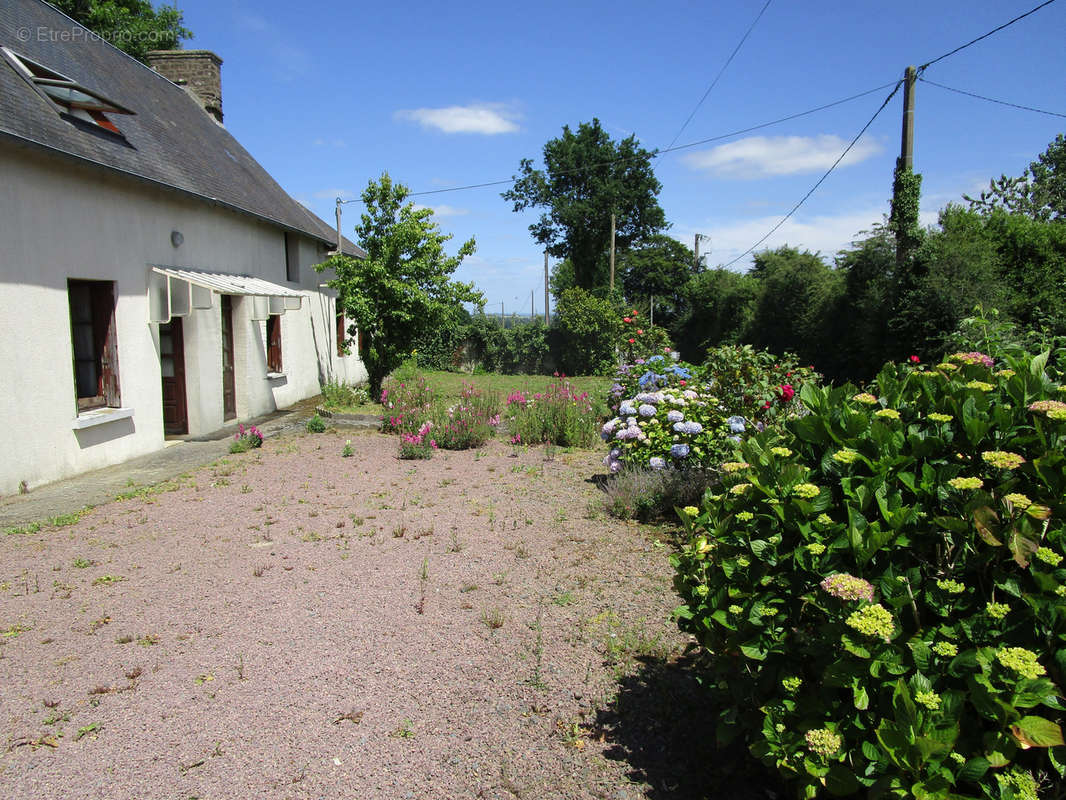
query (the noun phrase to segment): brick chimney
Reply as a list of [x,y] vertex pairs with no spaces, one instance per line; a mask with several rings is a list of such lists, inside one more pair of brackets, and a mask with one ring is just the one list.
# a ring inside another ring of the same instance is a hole
[[150,67],[176,84],[185,88],[192,93],[206,111],[221,124],[223,120],[221,86],[221,67],[222,61],[215,53],[205,50],[158,50],[147,53],[147,60]]

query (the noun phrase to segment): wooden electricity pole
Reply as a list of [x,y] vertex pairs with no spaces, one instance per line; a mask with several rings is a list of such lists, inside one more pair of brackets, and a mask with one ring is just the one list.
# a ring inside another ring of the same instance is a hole
[[900,165],[903,169],[913,171],[914,118],[915,106],[915,96],[914,91],[916,80],[916,67],[908,66],[905,71],[904,88],[904,112],[903,110]]
[[545,250],[544,259],[544,297],[545,301],[544,318],[545,326],[549,326],[549,279],[548,256],[548,252]]
[[615,279],[615,214],[611,213],[611,227],[610,232],[611,236],[610,253],[610,289],[613,294],[614,289]]
[[701,236],[698,232],[694,236],[694,263],[693,268],[694,272],[698,271],[699,265],[699,243]]

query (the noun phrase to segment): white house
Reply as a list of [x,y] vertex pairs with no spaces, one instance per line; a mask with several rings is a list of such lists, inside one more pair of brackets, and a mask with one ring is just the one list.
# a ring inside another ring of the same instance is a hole
[[[0,11],[0,359],[6,377],[0,389],[4,452],[0,465],[0,494],[13,492],[160,449],[169,435],[202,435],[313,396],[325,380],[361,381],[367,375],[354,347],[349,355],[343,346],[344,321],[337,315],[333,291],[321,288],[329,276],[312,269],[337,245],[334,231],[286,193],[221,125],[220,59],[205,51],[169,51],[156,56],[157,73],[96,37],[41,0],[3,0]],[[362,254],[345,239],[344,252]]]

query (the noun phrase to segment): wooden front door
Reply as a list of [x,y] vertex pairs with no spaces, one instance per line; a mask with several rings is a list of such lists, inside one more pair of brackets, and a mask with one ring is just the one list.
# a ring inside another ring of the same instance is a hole
[[173,318],[169,323],[161,324],[159,328],[164,430],[166,435],[180,435],[188,432],[182,322],[181,318]]
[[232,298],[228,295],[221,295],[222,375],[224,414],[224,420],[236,418],[234,352],[232,310]]

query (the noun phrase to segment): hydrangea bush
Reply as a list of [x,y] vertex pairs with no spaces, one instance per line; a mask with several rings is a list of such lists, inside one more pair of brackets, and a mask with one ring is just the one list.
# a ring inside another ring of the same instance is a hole
[[887,365],[867,392],[806,385],[800,395],[810,413],[746,440],[723,470],[726,480],[697,507],[679,511],[689,535],[675,559],[680,627],[694,635],[707,654],[705,682],[723,706],[720,740],[743,736],[753,754],[794,784],[803,798],[822,794],[930,798],[1036,798],[1040,783],[1062,784],[1066,758],[1062,729],[1066,661],[1066,394],[1044,375],[1044,357],[1018,356],[999,368],[981,353],[960,353],[933,367]]

